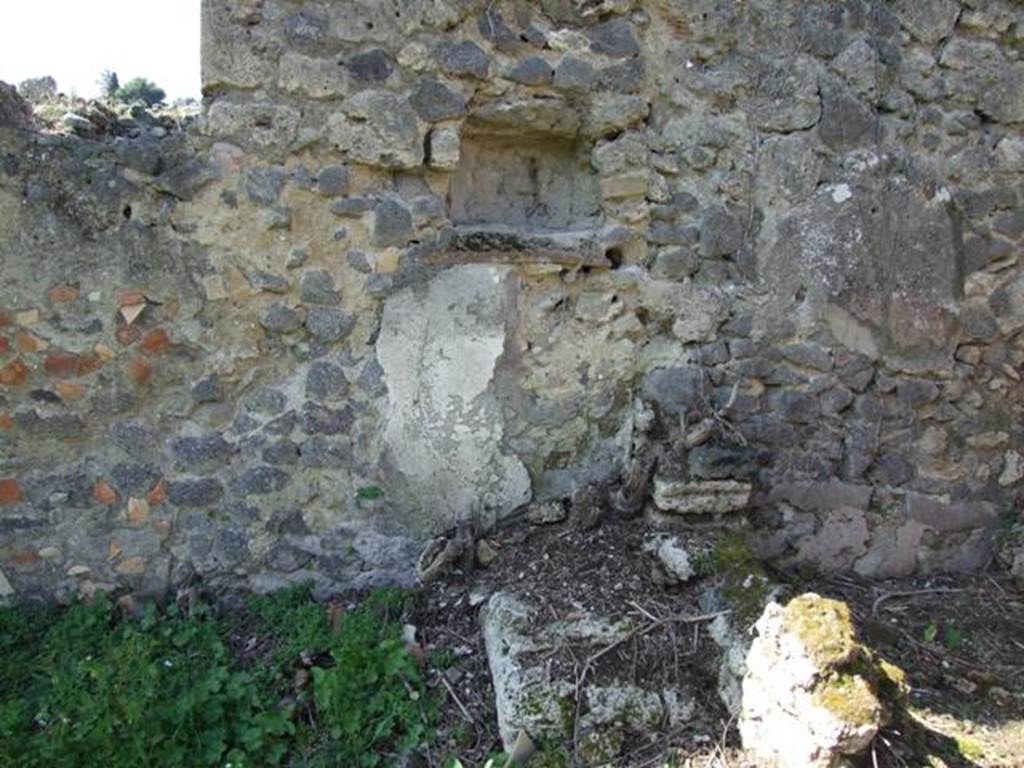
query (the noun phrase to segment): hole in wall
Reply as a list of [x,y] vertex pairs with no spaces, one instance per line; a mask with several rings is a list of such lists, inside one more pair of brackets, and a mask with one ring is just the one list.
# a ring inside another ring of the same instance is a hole
[[122,210],[122,214],[125,220],[131,220],[133,213],[132,207],[130,205],[126,205]]
[[608,260],[612,270],[617,270],[622,266],[624,257],[620,248],[611,248],[606,251],[605,255]]
[[516,135],[494,135],[483,133],[463,135],[460,161],[452,180],[451,193],[452,220],[457,224],[498,224],[531,229],[562,229],[586,227],[595,224],[600,210],[600,196],[596,177],[590,163],[589,147],[574,139],[537,132],[526,132]]

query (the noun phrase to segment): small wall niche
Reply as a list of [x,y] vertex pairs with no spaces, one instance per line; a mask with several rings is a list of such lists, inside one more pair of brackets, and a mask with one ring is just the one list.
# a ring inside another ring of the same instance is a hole
[[597,225],[601,199],[596,176],[591,166],[589,147],[574,139],[540,132],[506,135],[469,132],[463,135],[460,161],[452,180],[450,196],[452,221],[457,225],[497,225],[536,231],[592,228]]

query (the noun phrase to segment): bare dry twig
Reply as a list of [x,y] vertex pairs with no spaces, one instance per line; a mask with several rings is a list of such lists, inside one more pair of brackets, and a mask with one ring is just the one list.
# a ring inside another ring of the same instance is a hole
[[961,588],[932,588],[926,589],[890,592],[882,595],[875,600],[872,606],[872,616],[876,615],[881,604],[889,599],[902,598],[910,598],[930,594],[939,594],[962,593],[969,590]]

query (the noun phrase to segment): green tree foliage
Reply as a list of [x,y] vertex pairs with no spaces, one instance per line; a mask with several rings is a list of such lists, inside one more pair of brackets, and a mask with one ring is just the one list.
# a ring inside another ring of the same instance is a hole
[[123,103],[132,103],[140,100],[151,106],[161,102],[166,98],[166,92],[150,80],[143,78],[133,78],[118,88],[114,96]]
[[120,87],[119,79],[116,72],[109,70],[104,70],[99,77],[99,84],[102,96],[108,100],[115,98],[116,94]]

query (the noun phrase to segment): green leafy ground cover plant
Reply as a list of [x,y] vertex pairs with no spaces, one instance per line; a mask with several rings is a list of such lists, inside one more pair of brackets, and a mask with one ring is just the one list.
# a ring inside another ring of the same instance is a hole
[[[4,768],[69,767],[208,766],[243,768],[266,766],[386,766],[402,753],[427,742],[434,708],[421,668],[402,640],[400,617],[403,595],[390,591],[375,593],[350,612],[331,614],[302,588],[252,600],[247,610],[219,617],[201,604],[185,613],[175,607],[162,611],[150,606],[138,617],[126,618],[105,596],[64,609],[0,608],[0,766]],[[242,659],[231,643],[242,625],[266,652]]]

